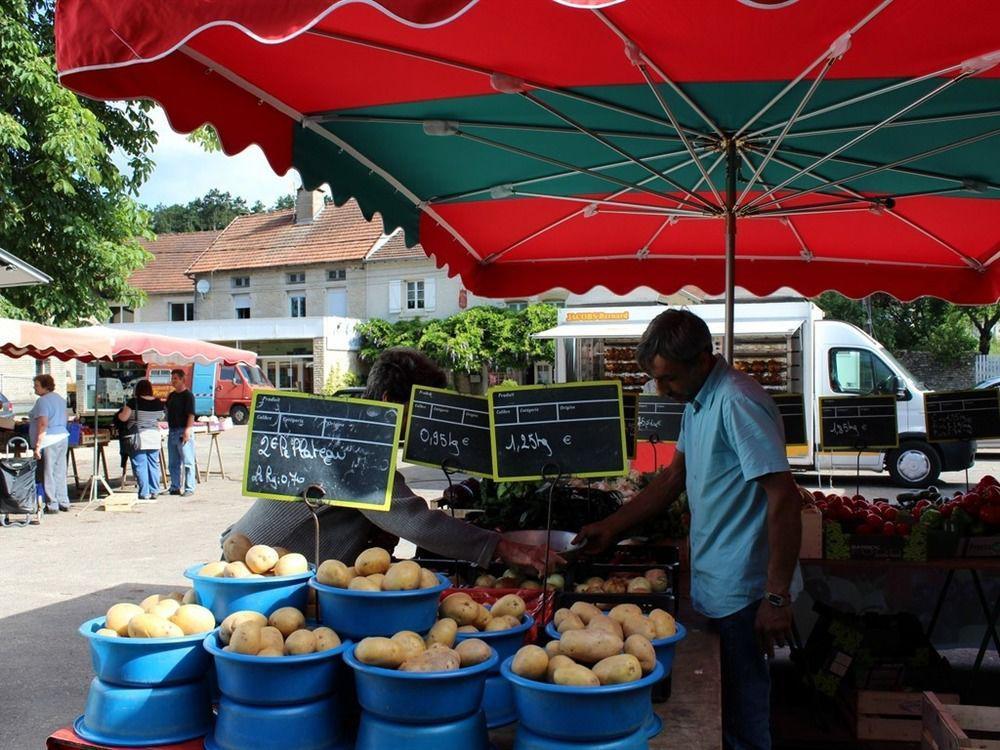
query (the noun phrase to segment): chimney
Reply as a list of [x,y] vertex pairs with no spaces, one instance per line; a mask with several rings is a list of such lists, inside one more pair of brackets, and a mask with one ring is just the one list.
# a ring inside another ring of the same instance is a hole
[[295,206],[295,224],[309,224],[317,217],[322,210],[325,204],[325,199],[322,191],[308,191],[300,187],[297,192]]

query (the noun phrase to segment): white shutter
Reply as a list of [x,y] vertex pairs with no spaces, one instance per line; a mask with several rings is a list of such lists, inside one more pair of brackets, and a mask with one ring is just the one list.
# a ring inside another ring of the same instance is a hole
[[431,311],[435,309],[436,302],[435,279],[433,278],[426,278],[424,281],[424,302],[425,310]]
[[390,280],[388,289],[389,301],[389,313],[399,313],[401,310],[401,286],[402,282],[399,280]]

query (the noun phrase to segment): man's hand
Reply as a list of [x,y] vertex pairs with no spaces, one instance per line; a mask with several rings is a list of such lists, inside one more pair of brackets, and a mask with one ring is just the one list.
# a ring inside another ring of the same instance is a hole
[[[508,565],[524,568],[531,568],[535,570],[541,575],[545,575],[545,555],[546,549],[545,545],[528,545],[501,539],[496,548],[497,555]],[[566,565],[566,560],[555,552],[549,550],[549,573],[558,566]]]
[[604,551],[616,541],[617,535],[606,518],[605,520],[585,525],[573,540],[573,544],[587,543],[583,550],[589,554],[598,554]]
[[182,439],[182,444],[186,443],[192,439],[193,433],[192,428],[186,428],[183,434]]
[[42,456],[41,448],[35,447],[33,451],[33,455],[36,460],[41,460]]
[[792,625],[793,619],[791,606],[775,607],[766,601],[762,601],[757,612],[755,624],[755,629],[761,652],[769,658],[773,658],[775,647],[783,647],[792,643]]

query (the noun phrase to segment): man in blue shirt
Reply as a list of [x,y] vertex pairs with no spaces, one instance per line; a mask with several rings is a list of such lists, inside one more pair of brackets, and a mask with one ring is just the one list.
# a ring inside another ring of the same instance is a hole
[[694,607],[712,620],[720,636],[724,748],[735,750],[770,748],[769,705],[769,674],[766,656],[773,656],[774,647],[788,644],[792,622],[790,605],[801,537],[800,497],[787,463],[782,424],[776,405],[759,384],[713,353],[711,334],[703,320],[686,310],[668,310],[653,320],[637,348],[636,360],[653,378],[660,394],[686,403],[676,452],[671,465],[614,515],[580,530],[590,550],[600,551],[637,524],[661,514],[686,488],[691,514],[691,594]]

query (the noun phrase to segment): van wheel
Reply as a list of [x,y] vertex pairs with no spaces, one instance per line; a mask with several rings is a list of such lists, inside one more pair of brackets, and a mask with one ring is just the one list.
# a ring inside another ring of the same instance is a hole
[[249,415],[249,411],[246,406],[240,404],[236,404],[231,407],[229,415],[235,425],[242,425],[247,423]]
[[886,462],[889,473],[896,484],[909,488],[920,488],[928,486],[938,479],[941,469],[941,461],[937,451],[925,442],[916,440],[902,443],[899,448],[889,453],[886,458]]

